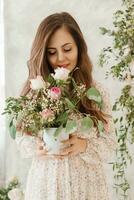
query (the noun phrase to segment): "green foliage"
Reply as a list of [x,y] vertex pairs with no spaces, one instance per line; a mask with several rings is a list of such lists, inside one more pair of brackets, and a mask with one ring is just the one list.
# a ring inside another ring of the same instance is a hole
[[92,126],[93,128],[93,124],[94,124],[91,118],[87,116],[88,117],[84,117],[81,121],[81,125],[82,123],[81,127],[82,131],[86,131],[90,129]]
[[66,132],[69,133],[75,132],[77,129],[77,124],[75,120],[68,120],[66,126]]
[[121,110],[122,112],[122,116],[119,116],[121,117],[115,119],[115,124],[119,124],[119,128],[116,128],[116,132],[118,141],[118,148],[116,152],[117,159],[115,163],[113,163],[113,168],[115,172],[115,177],[114,175],[116,182],[115,186],[117,190],[117,191],[121,190],[121,194],[123,195],[124,199],[127,199],[128,193],[129,188],[130,190],[130,186],[128,182],[127,183],[126,172],[127,164],[132,163],[132,158],[129,152],[128,145],[128,140],[130,143],[134,143],[134,133],[133,135],[134,129],[133,130],[134,124],[134,97],[132,96],[130,96],[131,87],[132,86],[128,85],[123,88],[122,93],[119,99],[117,100],[116,101],[113,108],[114,111]]
[[102,121],[98,120],[98,124],[97,124],[99,132],[102,133],[103,133],[104,129],[104,127]]
[[17,178],[14,178],[14,179],[10,181],[6,187],[2,186],[4,187],[0,187],[0,200],[10,200],[8,196],[8,192],[13,189],[16,188],[20,187],[20,184]]
[[102,98],[99,91],[95,88],[93,87],[92,87],[88,89],[86,93],[88,98],[91,100],[95,101],[99,106],[100,108],[102,105]]
[[[71,129],[75,129],[75,124],[71,122],[68,125],[68,121],[71,119],[71,115],[74,114],[81,118],[85,117],[86,113],[81,113],[79,110],[79,103],[84,97],[88,98],[98,104],[101,109],[102,99],[101,95],[97,89],[92,86],[88,91],[83,83],[78,85],[72,77],[68,76],[68,78],[66,81],[57,79],[55,80],[51,74],[46,81],[50,82],[45,82],[42,77],[41,81],[42,85],[37,89],[32,89],[27,95],[27,97],[23,96],[17,97],[19,98],[9,97],[6,101],[6,106],[3,114],[7,114],[10,119],[9,129],[11,137],[15,140],[16,133],[16,129],[23,132],[27,132],[32,135],[37,136],[44,128],[57,127],[55,128],[61,127],[66,127],[67,124],[67,130],[72,131]],[[53,87],[58,90],[60,95],[56,98],[51,95]],[[94,124],[90,122],[93,120],[90,117],[89,126],[89,127]],[[69,90],[70,88],[71,83],[73,87],[70,94]],[[55,134],[55,136],[59,134],[60,128],[59,128]],[[34,80],[36,83],[40,80],[36,79]],[[95,118],[94,116],[90,116],[93,118]],[[96,120],[97,123],[97,119]]]
[[57,128],[54,134],[55,139],[60,133],[63,128],[63,126],[61,126]]
[[110,74],[112,74],[114,78],[115,77],[116,77],[121,80],[124,80],[124,72],[128,70],[129,70],[129,65],[132,61],[134,58],[134,4],[133,0],[129,0],[127,1],[123,1],[124,8],[123,6],[122,10],[117,10],[114,14],[114,19],[113,23],[114,27],[114,30],[107,29],[104,27],[100,27],[101,32],[103,35],[107,35],[113,39],[113,46],[108,47],[104,48],[103,49],[100,54],[100,58],[99,60],[100,66],[108,65],[110,63],[108,62],[111,58],[111,56],[115,59],[115,63],[111,68]]
[[114,14],[113,23],[114,27],[113,30],[108,29],[104,27],[100,28],[102,34],[111,37],[113,40],[113,45],[108,47],[103,48],[100,54],[99,60],[100,66],[107,66],[114,61],[114,64],[110,68],[110,72],[105,73],[107,78],[110,73],[114,78],[116,78],[119,80],[124,81],[129,74],[131,79],[130,84],[127,85],[122,89],[121,96],[118,98],[113,106],[113,111],[120,112],[120,116],[113,120],[116,125],[116,132],[118,143],[118,147],[116,151],[116,161],[111,163],[113,165],[113,169],[115,173],[114,177],[115,179],[115,187],[121,199],[128,199],[128,191],[130,187],[126,177],[126,169],[128,164],[132,162],[132,158],[129,152],[128,147],[128,143],[134,143],[134,98],[132,90],[134,86],[131,86],[131,83],[134,77],[131,75],[131,71],[130,66],[134,59],[134,0],[122,0],[123,4],[121,9],[116,11]]

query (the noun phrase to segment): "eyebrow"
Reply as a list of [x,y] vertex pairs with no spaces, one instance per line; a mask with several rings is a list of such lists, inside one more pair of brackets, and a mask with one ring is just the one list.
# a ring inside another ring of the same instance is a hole
[[[73,44],[71,43],[66,43],[63,45],[61,46],[63,47],[69,44]],[[57,48],[51,47],[46,48],[49,49],[55,49]]]

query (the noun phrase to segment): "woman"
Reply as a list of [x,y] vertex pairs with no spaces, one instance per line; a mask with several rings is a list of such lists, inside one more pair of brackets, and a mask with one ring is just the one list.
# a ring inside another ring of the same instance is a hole
[[28,63],[29,71],[29,76],[25,86],[21,94],[26,96],[30,90],[30,79],[36,78],[37,75],[41,75],[46,77],[58,67],[64,67],[72,71],[74,79],[78,83],[83,82],[87,88],[93,86],[100,90],[104,100],[104,105],[103,112],[99,111],[95,106],[92,101],[85,99],[81,102],[79,108],[81,112],[89,113],[96,117],[104,122],[105,130],[102,137],[99,137],[95,126],[88,133],[84,133],[77,131],[67,140],[63,142],[66,144],[70,144],[71,146],[60,150],[60,155],[47,155],[47,151],[43,146],[42,141],[37,141],[34,137],[24,134],[20,138],[19,133],[16,140],[23,155],[27,157],[33,157],[32,165],[29,172],[26,189],[25,200],[101,200],[108,200],[109,196],[102,165],[103,162],[115,148],[115,143],[113,130],[111,126],[112,122],[107,116],[111,111],[108,100],[108,95],[92,78],[92,65],[87,53],[87,47],[80,29],[78,25],[71,15],[65,12],[53,14],[42,21],[37,31],[32,47],[30,59]]

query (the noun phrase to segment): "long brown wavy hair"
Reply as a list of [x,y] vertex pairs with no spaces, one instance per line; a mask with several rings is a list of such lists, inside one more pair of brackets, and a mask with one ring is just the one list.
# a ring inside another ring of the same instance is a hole
[[[21,95],[26,95],[30,90],[30,79],[34,78],[38,75],[42,75],[43,77],[47,77],[49,74],[53,72],[53,70],[48,61],[47,56],[47,46],[50,39],[54,32],[60,28],[64,26],[72,36],[76,43],[78,50],[77,70],[74,70],[73,75],[74,78],[77,83],[83,83],[85,84],[87,88],[92,86],[93,85],[92,74],[92,64],[87,52],[87,46],[82,33],[79,27],[79,26],[75,20],[69,13],[65,12],[60,12],[62,13],[57,13],[50,15],[43,20],[39,26],[32,46],[30,58],[28,62],[27,62],[29,70],[29,75],[27,80],[21,93]],[[107,123],[106,116],[100,109],[96,108],[93,102],[87,98],[84,98],[80,103],[80,111],[83,112],[89,113],[93,116],[100,120],[101,120],[105,123]]]

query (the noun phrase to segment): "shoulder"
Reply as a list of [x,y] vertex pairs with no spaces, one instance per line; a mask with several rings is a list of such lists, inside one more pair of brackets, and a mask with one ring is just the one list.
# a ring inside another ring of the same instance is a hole
[[93,79],[92,84],[91,85],[99,90],[99,89],[102,90],[107,90],[102,83]]

